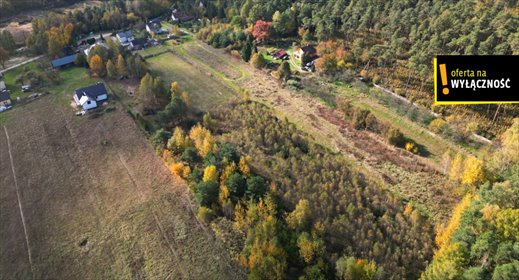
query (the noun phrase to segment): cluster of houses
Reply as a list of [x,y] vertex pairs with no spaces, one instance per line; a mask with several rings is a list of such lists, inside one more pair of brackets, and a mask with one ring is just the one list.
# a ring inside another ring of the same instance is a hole
[[[88,57],[90,53],[94,48],[99,47],[109,49],[102,34],[97,37],[92,37],[81,41],[78,46],[77,50],[70,48],[63,51],[68,55],[51,61],[51,64],[54,69],[64,69],[74,65],[79,53],[83,53]],[[108,97],[106,87],[102,82],[91,86],[75,90],[73,97],[76,105],[86,111],[98,107],[99,103],[104,102]],[[157,43],[157,40],[150,40],[147,38],[135,38],[133,31],[122,31],[109,39],[117,41],[125,48],[129,50],[139,50]],[[10,109],[12,104],[9,91],[7,89],[2,74],[0,74],[0,112]],[[160,19],[154,19],[147,22],[145,28],[148,33],[152,36],[170,33],[162,25]],[[171,16],[172,21],[177,23],[193,21],[195,18],[187,13],[176,9],[173,9]],[[23,91],[30,90],[30,86],[22,86]],[[203,7],[202,1],[200,6]]]

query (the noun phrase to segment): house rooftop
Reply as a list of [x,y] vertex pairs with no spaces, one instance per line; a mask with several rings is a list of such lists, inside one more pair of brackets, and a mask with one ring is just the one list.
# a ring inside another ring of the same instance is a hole
[[74,62],[77,56],[76,54],[72,55],[71,55],[60,58],[52,61],[51,63],[54,68],[55,68],[70,64]]
[[77,89],[75,90],[75,94],[78,98],[79,99],[84,95],[85,95],[90,98],[95,100],[98,96],[102,95],[107,94],[107,91],[105,86],[104,83],[98,83],[96,84],[88,87]]
[[117,36],[121,38],[129,38],[133,36],[132,30],[131,32],[130,30],[128,31],[117,33]]
[[174,19],[182,21],[188,21],[194,19],[194,17],[190,15],[183,11],[173,10],[172,15],[174,18]]
[[145,45],[143,44],[147,43],[147,39],[145,38],[137,38],[133,40],[132,39],[131,44],[135,46],[136,45]]
[[279,50],[277,51],[271,55],[275,58],[280,58],[288,54],[287,53],[285,50]]
[[0,102],[8,100],[10,100],[10,95],[8,91],[6,90],[2,91],[0,93]]
[[301,47],[301,50],[305,53],[315,53],[317,52],[316,48],[310,45],[306,45],[308,46]]

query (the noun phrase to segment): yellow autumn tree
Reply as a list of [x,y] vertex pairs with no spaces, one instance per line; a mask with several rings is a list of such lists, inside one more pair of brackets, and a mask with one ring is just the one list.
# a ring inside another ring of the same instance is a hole
[[89,63],[90,69],[93,75],[95,76],[102,77],[105,69],[105,67],[104,63],[102,59],[99,55],[95,54],[90,60]]
[[308,225],[310,217],[310,212],[309,201],[305,199],[301,199],[298,203],[293,211],[287,216],[286,220],[289,227],[290,228],[294,230],[301,230],[305,229]]
[[239,168],[241,172],[244,176],[248,177],[250,173],[250,168],[247,162],[247,159],[243,156],[241,156],[239,163]]
[[184,164],[182,163],[173,163],[175,164],[171,164],[169,168],[172,173],[178,176],[182,176],[183,174]]
[[452,160],[449,171],[449,178],[454,181],[458,181],[459,180],[463,170],[463,156],[461,153],[457,153],[453,160]]
[[199,153],[204,157],[212,151],[214,146],[214,141],[213,137],[209,134],[206,138],[203,139],[202,145],[199,149]]
[[162,156],[164,161],[167,163],[172,160],[172,154],[170,150],[166,149],[165,149]]
[[178,82],[175,81],[171,83],[170,88],[170,92],[172,97],[176,96],[180,96],[181,94],[181,90],[179,85]]
[[228,200],[230,196],[230,192],[227,186],[223,185],[221,185],[219,189],[219,200],[221,204],[224,204]]
[[229,177],[235,172],[237,167],[235,162],[231,162],[231,163],[226,165],[223,172],[221,173],[220,177],[220,181],[222,182],[226,182]]
[[238,202],[235,207],[234,212],[234,227],[239,230],[242,231],[246,228],[247,224],[247,212],[242,202]]
[[461,177],[461,183],[471,186],[475,186],[479,183],[482,183],[485,179],[485,175],[484,166],[482,161],[474,157],[469,157],[465,162],[465,167],[463,173]]
[[169,139],[167,144],[167,148],[175,153],[182,153],[183,150],[189,146],[189,138],[187,138],[182,128],[179,127],[175,127],[172,137]]
[[204,169],[203,180],[205,182],[211,181],[216,182],[218,178],[218,173],[216,167],[213,165],[209,165],[211,166],[208,166]]
[[311,263],[315,259],[324,254],[325,250],[323,241],[317,238],[315,238],[306,232],[303,232],[297,240],[297,245],[299,249],[299,254],[307,264]]
[[188,165],[184,166],[184,167],[182,171],[182,177],[184,178],[188,178],[191,173],[191,168]]
[[199,124],[190,129],[189,137],[193,142],[195,147],[200,155],[204,157],[210,152],[213,150],[214,146],[214,140],[209,130],[206,129]]
[[447,245],[449,245],[453,234],[459,227],[461,217],[464,211],[469,207],[472,200],[478,198],[473,198],[471,194],[467,194],[454,209],[453,213],[451,218],[446,226],[437,230],[437,234],[435,240],[435,241],[439,248],[436,254],[437,255],[441,253],[441,251],[445,249]]

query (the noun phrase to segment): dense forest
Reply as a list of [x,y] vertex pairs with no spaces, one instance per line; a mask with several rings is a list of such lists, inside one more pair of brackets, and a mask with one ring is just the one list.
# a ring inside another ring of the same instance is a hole
[[[323,41],[334,40],[339,41],[345,52],[343,65],[351,64],[357,73],[364,69],[368,77],[414,102],[441,113],[464,115],[470,121],[479,123],[478,131],[486,133],[491,138],[501,133],[510,125],[513,118],[519,115],[518,107],[511,105],[498,106],[489,105],[446,107],[432,106],[432,57],[439,54],[483,55],[488,54],[519,54],[519,20],[516,1],[427,1],[423,0],[407,1],[398,0],[390,1],[345,1],[329,0],[325,1],[285,0],[268,1],[244,0],[221,0],[208,3],[203,13],[209,18],[218,17],[225,21],[244,28],[248,28],[259,20],[273,23],[269,34],[273,43],[292,38],[299,41],[316,44]],[[199,11],[198,1],[193,7],[191,1],[176,1],[179,7]],[[339,76],[339,71],[333,71],[332,75]]]

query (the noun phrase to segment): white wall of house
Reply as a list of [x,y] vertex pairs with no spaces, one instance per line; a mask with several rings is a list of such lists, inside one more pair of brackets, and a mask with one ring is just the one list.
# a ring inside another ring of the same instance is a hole
[[101,95],[100,95],[96,97],[96,101],[102,101],[108,99],[108,96],[105,94]]
[[82,106],[84,110],[88,110],[93,109],[97,107],[97,102],[93,100],[89,100],[85,102]]

